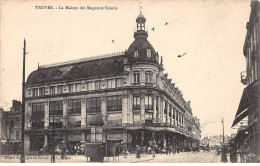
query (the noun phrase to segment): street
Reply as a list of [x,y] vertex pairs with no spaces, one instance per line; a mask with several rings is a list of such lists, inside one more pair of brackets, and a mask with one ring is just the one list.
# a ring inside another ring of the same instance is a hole
[[[143,155],[140,159],[136,158],[135,154],[128,155],[127,157],[122,156],[116,157],[113,159],[112,157],[103,159],[105,163],[109,162],[124,163],[183,163],[221,163],[221,156],[216,156],[216,151],[206,152],[200,151],[202,152],[191,152],[189,153],[185,152],[174,154],[167,155],[165,154],[156,154],[155,158],[152,157],[152,155]],[[56,162],[59,163],[82,163],[86,162],[87,158],[83,155],[69,155],[67,156],[68,160],[62,160],[60,159],[61,155],[56,155]],[[50,155],[45,155],[47,156],[42,155],[44,156],[26,156],[26,163],[49,163],[50,161]],[[11,163],[19,163],[19,156],[13,155],[9,155],[11,156],[0,156],[0,162]],[[228,159],[229,161],[229,157],[228,155]]]

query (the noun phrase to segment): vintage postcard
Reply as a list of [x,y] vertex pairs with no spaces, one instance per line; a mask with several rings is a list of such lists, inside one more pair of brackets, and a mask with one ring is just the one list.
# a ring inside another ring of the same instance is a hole
[[161,0],[104,0],[100,1],[94,0],[1,0],[0,39],[0,163],[152,163],[255,163],[260,162],[259,130],[260,126],[259,116],[260,90],[259,86],[260,22],[260,2],[256,0]]

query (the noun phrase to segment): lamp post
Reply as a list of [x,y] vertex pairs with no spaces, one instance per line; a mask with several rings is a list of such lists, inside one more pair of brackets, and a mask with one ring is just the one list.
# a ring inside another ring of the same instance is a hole
[[21,130],[21,152],[20,163],[25,163],[24,145],[24,133],[25,117],[25,63],[26,47],[26,41],[24,38],[23,58],[23,68],[22,85],[22,113]]
[[54,141],[54,112],[52,115],[53,124],[52,127],[52,138],[53,136],[52,143],[52,147],[53,145],[52,150],[51,163],[55,163],[55,148],[54,144],[55,146]]

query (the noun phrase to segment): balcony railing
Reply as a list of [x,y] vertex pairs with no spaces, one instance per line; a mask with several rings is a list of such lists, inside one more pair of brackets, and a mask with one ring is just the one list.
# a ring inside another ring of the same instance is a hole
[[241,79],[241,83],[244,85],[248,84],[247,83],[247,75],[246,71],[244,71],[240,73]]

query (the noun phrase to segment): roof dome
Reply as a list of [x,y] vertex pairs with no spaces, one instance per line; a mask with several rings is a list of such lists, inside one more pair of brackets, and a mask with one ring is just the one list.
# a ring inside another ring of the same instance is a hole
[[130,45],[127,51],[128,59],[131,62],[140,62],[157,63],[158,65],[158,55],[155,51],[153,47],[149,42],[147,39],[148,35],[148,34],[145,28],[145,24],[146,20],[141,11],[136,20],[137,25],[137,29],[134,34],[135,41]]
[[154,48],[153,47],[146,38],[142,37],[138,37],[140,38],[136,38],[134,42],[130,45],[127,52],[133,52],[137,50],[139,51],[149,49],[153,52],[155,52]]

